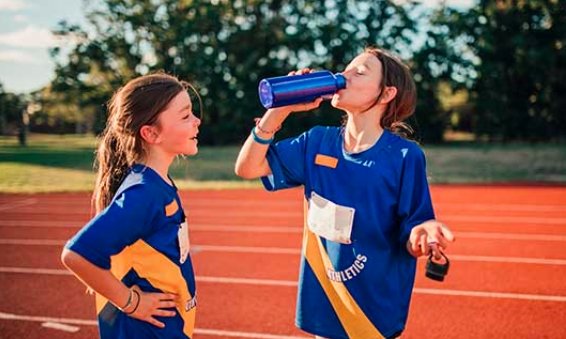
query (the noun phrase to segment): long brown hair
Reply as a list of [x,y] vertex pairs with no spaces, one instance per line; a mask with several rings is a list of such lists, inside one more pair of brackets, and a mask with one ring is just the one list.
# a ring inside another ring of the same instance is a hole
[[[416,86],[411,72],[408,66],[403,63],[399,58],[384,50],[373,47],[368,47],[364,52],[373,54],[379,59],[382,65],[382,82],[380,86],[382,89],[389,86],[397,88],[397,93],[394,99],[389,102],[380,122],[382,128],[387,129],[399,135],[410,138],[413,134],[413,130],[408,124],[402,121],[408,118],[414,113],[416,105]],[[385,90],[382,90],[376,101],[378,102]]]
[[140,134],[140,129],[145,125],[151,125],[156,123],[160,112],[164,110],[175,96],[189,88],[194,89],[190,84],[175,77],[164,73],[156,73],[135,78],[116,91],[108,104],[108,113],[107,125],[101,136],[98,148],[96,153],[95,166],[97,173],[95,188],[93,194],[93,207],[98,214],[109,204],[131,166],[135,163],[143,160],[147,155],[143,139]]

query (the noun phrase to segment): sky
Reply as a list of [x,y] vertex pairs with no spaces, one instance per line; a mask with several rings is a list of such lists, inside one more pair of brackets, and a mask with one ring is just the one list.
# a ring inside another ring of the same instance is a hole
[[[85,21],[82,0],[0,0],[0,82],[3,86],[5,91],[20,93],[30,92],[41,88],[49,83],[54,74],[54,64],[49,56],[48,49],[57,43],[50,31],[56,27],[58,22],[65,20],[70,23],[84,25]],[[445,0],[448,4],[459,7],[469,7],[475,0]],[[443,0],[419,0],[429,6],[434,6]],[[400,4],[409,0],[393,0]]]
[[48,48],[57,44],[50,31],[62,20],[66,20],[70,23],[84,24],[85,20],[82,9],[82,0],[0,0],[0,82],[6,91],[20,93],[28,92],[39,89],[49,83],[54,73],[54,64],[49,56]]

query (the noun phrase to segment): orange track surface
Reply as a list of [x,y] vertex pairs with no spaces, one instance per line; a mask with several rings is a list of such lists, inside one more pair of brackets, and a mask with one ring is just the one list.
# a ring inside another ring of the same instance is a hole
[[[457,240],[446,253],[452,260],[451,271],[443,284],[424,278],[424,261],[420,260],[405,338],[566,338],[566,187],[546,186],[489,186],[441,185],[431,188],[437,216],[456,232]],[[300,189],[269,193],[260,190],[182,191],[182,199],[189,216],[192,247],[199,297],[196,338],[255,338],[278,339],[308,336],[294,327],[294,312],[302,222],[302,195]],[[89,194],[59,194],[13,195],[0,194],[0,338],[91,338],[97,336],[93,298],[85,294],[85,288],[73,277],[65,272],[59,261],[62,245],[90,218]],[[49,318],[67,318],[63,323],[79,330],[72,332],[44,327]]]

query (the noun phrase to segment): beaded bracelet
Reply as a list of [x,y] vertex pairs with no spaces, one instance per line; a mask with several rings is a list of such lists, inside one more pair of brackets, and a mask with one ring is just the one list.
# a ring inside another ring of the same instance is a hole
[[277,126],[274,130],[269,131],[262,128],[260,125],[261,118],[258,117],[254,118],[255,126],[259,129],[257,130],[265,134],[273,134],[280,130],[282,126],[281,125]]
[[254,141],[260,144],[265,145],[269,145],[274,139],[274,137],[268,138],[270,139],[265,139],[260,137],[256,134],[255,129],[257,127],[253,127],[251,131],[251,135],[252,135]]

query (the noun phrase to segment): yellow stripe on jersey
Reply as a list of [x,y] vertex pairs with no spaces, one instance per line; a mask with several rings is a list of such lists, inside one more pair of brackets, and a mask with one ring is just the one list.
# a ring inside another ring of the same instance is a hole
[[309,230],[305,222],[303,241],[303,253],[310,267],[314,273],[322,287],[349,338],[385,338],[375,327],[360,308],[354,299],[350,294],[343,282],[330,281],[326,274],[326,268],[335,269],[319,237]]
[[[111,272],[117,279],[122,280],[123,278],[128,272],[132,268],[131,261],[131,246],[127,247],[119,253],[111,257]],[[101,295],[97,293],[96,296],[96,311],[98,315],[107,303],[109,301]]]
[[[123,278],[132,267],[140,277],[146,279],[154,287],[163,291],[177,294],[178,298],[177,309],[184,322],[183,332],[188,336],[192,338],[194,329],[196,311],[196,307],[185,312],[185,303],[193,298],[188,291],[188,287],[181,271],[180,267],[142,240],[138,240],[137,242],[123,250],[122,252],[112,257],[112,273],[119,279]],[[97,294],[97,313],[99,313],[108,301],[108,300]]]
[[176,200],[174,199],[172,202],[165,206],[165,214],[167,217],[171,216],[176,213],[179,208],[179,207]]

